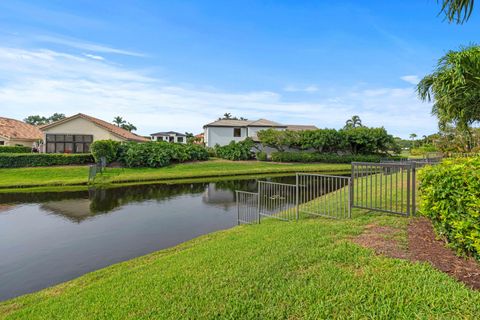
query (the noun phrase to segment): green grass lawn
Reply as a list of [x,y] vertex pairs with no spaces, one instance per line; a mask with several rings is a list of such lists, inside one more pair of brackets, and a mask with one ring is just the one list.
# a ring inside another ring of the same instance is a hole
[[[156,169],[150,168],[108,168],[104,174],[97,177],[95,183],[100,184],[139,182],[200,178],[209,178],[226,176],[245,175],[304,172],[330,172],[334,173],[349,172],[350,164],[285,164],[251,161],[240,161],[236,162],[224,160],[210,160],[212,161],[178,164]],[[45,186],[61,186],[84,185],[88,184],[88,166],[66,166],[61,167],[22,168],[6,169],[0,169],[0,188],[38,187]]]
[[325,318],[426,319],[476,319],[480,313],[480,293],[468,289],[448,276],[423,263],[416,263],[374,255],[372,250],[363,248],[351,242],[351,238],[361,233],[365,226],[372,223],[391,226],[404,230],[409,220],[399,217],[369,214],[350,220],[305,219],[298,222],[265,221],[258,225],[244,226],[204,236],[175,247],[122,263],[91,273],[74,280],[37,293],[17,298],[0,304],[0,318],[15,319],[129,319],[145,318],[156,319],[204,319],[219,318],[242,319],[269,319],[290,318],[321,319]]

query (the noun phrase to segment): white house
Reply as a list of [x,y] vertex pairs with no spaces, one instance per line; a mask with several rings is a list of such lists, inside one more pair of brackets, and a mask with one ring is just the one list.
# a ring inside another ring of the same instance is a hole
[[150,135],[152,141],[163,141],[175,143],[187,143],[187,136],[184,134],[177,132],[173,131],[170,131],[166,132],[161,132],[155,133]]
[[221,146],[229,144],[232,141],[241,141],[249,137],[258,142],[257,132],[261,130],[272,128],[278,130],[290,130],[295,131],[319,129],[313,125],[286,125],[265,119],[261,119],[253,121],[243,120],[225,120],[223,119],[215,121],[204,126],[204,139],[206,147],[213,147],[217,144]]

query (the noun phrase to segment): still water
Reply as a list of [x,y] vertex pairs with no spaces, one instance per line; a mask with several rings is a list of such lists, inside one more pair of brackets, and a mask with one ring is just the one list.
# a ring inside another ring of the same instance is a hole
[[[256,191],[257,180],[230,180],[221,182],[209,183],[145,185],[71,192],[0,194],[0,300],[39,290],[77,277],[88,272],[161,249],[170,247],[198,236],[218,230],[230,228],[237,224],[235,198],[235,190]],[[270,178],[275,182],[295,183],[295,176]]]

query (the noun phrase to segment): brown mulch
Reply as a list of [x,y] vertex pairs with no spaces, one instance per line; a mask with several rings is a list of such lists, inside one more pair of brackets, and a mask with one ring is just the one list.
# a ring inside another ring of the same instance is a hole
[[364,233],[354,239],[354,242],[363,246],[374,249],[377,254],[381,254],[395,258],[407,259],[413,261],[427,262],[437,269],[448,274],[473,289],[480,290],[480,263],[474,259],[457,256],[453,250],[447,247],[444,241],[437,239],[431,223],[427,218],[417,218],[411,220],[408,227],[408,249],[402,248],[394,237],[399,231],[397,228],[372,225],[367,226]]

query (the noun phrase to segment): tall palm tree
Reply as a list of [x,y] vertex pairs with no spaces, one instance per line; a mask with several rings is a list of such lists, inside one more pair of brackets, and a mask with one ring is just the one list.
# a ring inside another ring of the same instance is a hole
[[362,127],[362,122],[359,116],[357,115],[353,115],[352,118],[346,121],[345,128],[351,128]]
[[123,126],[122,125],[126,124],[126,122],[122,117],[118,116],[117,116],[113,119],[113,123],[119,127]]

